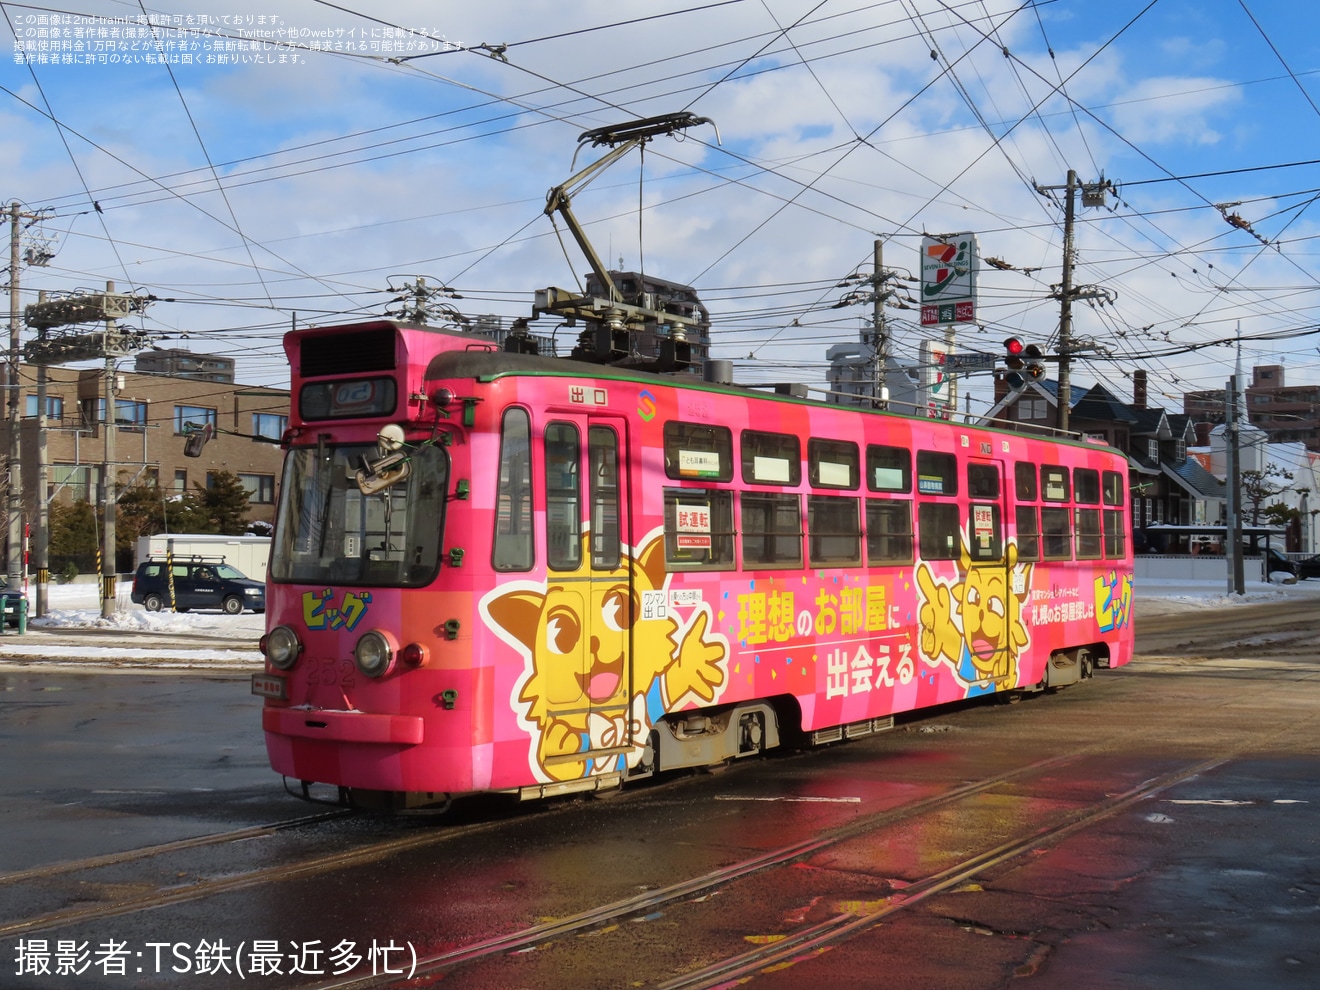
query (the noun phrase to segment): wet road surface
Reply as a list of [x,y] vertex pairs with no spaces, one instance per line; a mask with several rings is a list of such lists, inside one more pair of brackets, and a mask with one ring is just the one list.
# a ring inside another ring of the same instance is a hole
[[1287,604],[1242,606],[1188,619],[1152,616],[1139,626],[1137,663],[1053,695],[932,712],[881,737],[737,764],[720,773],[661,780],[605,797],[519,806],[495,799],[458,803],[444,819],[347,816],[287,798],[264,762],[257,704],[241,678],[191,675],[0,672],[0,789],[5,799],[0,860],[0,987],[432,986],[490,988],[753,986],[924,987],[1315,987],[1320,980],[1318,719],[1320,696],[1315,620]]

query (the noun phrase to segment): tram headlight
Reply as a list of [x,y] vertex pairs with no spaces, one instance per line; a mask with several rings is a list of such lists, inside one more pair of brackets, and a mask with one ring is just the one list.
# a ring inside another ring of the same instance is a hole
[[294,665],[303,648],[295,633],[289,627],[280,625],[274,628],[262,640],[262,649],[269,663],[276,668],[287,670]]
[[354,649],[354,659],[359,669],[366,675],[373,678],[381,677],[391,668],[396,650],[394,646],[383,632],[372,630],[363,635],[358,641]]

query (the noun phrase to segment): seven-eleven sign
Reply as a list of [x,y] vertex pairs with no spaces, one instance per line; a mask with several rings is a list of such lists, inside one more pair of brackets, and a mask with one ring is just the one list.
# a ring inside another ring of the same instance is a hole
[[925,237],[922,241],[921,258],[921,325],[926,326],[975,321],[976,276],[979,263],[975,234],[965,233],[942,238]]

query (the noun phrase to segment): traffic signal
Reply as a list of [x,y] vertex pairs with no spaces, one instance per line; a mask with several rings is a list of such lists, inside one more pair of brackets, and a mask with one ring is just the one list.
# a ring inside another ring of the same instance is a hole
[[1021,340],[1015,337],[1009,337],[1004,342],[1006,367],[1011,370],[1018,371],[1024,367],[1024,352],[1026,348]]
[[1039,380],[1045,376],[1045,369],[1043,364],[1044,356],[1038,346],[1033,344],[1025,347],[1023,353],[1023,360],[1025,364],[1025,373],[1033,380]]

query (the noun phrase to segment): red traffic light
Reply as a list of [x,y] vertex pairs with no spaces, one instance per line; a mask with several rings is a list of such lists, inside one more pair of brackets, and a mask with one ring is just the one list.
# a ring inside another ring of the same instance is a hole
[[1026,347],[1019,338],[1011,337],[1004,340],[1005,356],[1005,362],[1008,369],[1019,370],[1023,367],[1023,355]]

